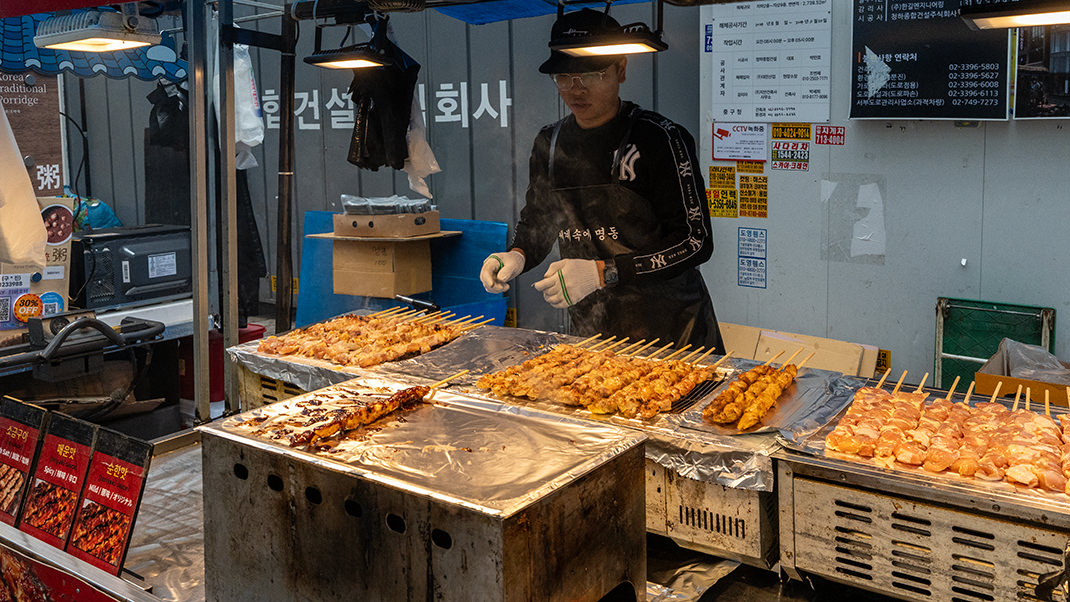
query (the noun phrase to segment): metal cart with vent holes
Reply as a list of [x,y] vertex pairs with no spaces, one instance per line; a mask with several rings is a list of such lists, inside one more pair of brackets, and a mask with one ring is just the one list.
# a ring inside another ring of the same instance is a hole
[[858,463],[783,450],[777,453],[781,568],[792,578],[799,579],[808,574],[911,601],[944,600],[960,602],[1022,600],[1066,602],[1067,573],[1070,569],[1070,505],[1057,497],[995,488],[958,479],[929,478],[924,475],[876,468]]

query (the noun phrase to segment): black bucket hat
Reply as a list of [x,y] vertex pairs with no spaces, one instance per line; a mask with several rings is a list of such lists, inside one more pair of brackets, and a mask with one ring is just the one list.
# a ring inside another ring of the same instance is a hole
[[[565,41],[569,39],[616,32],[621,30],[620,23],[606,13],[587,8],[567,13],[558,18],[554,23],[551,30],[551,44]],[[603,70],[622,58],[616,55],[606,56],[586,56],[582,57],[572,56],[552,49],[550,57],[540,65],[539,71],[546,74],[563,73],[583,73]]]

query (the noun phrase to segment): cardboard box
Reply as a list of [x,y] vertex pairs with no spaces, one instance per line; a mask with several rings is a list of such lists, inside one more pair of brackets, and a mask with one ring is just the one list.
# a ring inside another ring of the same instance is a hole
[[813,352],[813,357],[805,363],[807,367],[840,372],[850,375],[869,377],[873,376],[878,352],[878,347],[819,337],[763,329],[756,327],[721,322],[719,325],[726,350],[732,350],[733,356],[765,362],[781,351],[780,362],[801,349],[792,361],[797,364]]
[[334,294],[392,298],[397,294],[406,295],[430,291],[432,286],[430,239],[460,235],[459,231],[440,231],[435,233],[404,238],[380,237],[357,237],[334,234],[311,234],[307,237],[328,239],[333,242],[332,272]]
[[13,338],[21,338],[29,318],[58,314],[67,310],[71,240],[73,233],[73,212],[75,199],[62,197],[40,197],[38,201],[48,235],[46,246],[46,264],[43,273],[32,266],[9,264],[0,264],[0,344]]
[[440,231],[440,219],[438,210],[419,213],[409,213],[382,215],[358,215],[336,214],[333,219],[334,225],[334,233],[340,236],[373,237],[407,237],[418,236],[436,233]]
[[[1068,407],[1067,387],[1063,384],[1016,378],[1010,376],[975,372],[975,395],[991,395],[996,389],[997,384],[1001,382],[1000,389],[1000,397],[1014,397],[1017,391],[1018,386],[1022,385],[1022,396],[1019,404],[1024,404],[1026,387],[1030,388],[1030,398],[1034,404],[1033,409],[1039,407],[1043,412],[1044,395],[1047,390],[1050,404]],[[1070,364],[1064,364],[1069,368]]]

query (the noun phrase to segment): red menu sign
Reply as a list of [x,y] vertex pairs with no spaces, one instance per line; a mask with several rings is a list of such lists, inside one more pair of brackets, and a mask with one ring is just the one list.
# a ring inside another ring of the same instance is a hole
[[20,529],[60,549],[64,549],[77,507],[78,500],[89,464],[93,441],[97,429],[95,425],[60,414],[52,414],[34,473],[34,479],[28,495],[20,522]]
[[85,7],[100,6],[108,3],[102,3],[98,0],[0,0],[0,18],[19,16],[30,14]]
[[46,410],[5,397],[0,402],[0,521],[13,525],[20,509],[27,479],[36,452],[39,436],[46,414]]
[[[18,594],[18,600],[49,600],[53,602],[115,602],[114,598],[104,593],[80,578],[68,572],[57,569],[33,559],[14,549],[0,545],[0,566],[4,567],[0,574],[0,594],[5,594],[9,590]],[[15,599],[4,596],[4,600]]]
[[152,448],[148,443],[127,437],[119,433],[101,428],[89,468],[77,516],[66,547],[67,552],[113,574],[119,574],[142,493]]

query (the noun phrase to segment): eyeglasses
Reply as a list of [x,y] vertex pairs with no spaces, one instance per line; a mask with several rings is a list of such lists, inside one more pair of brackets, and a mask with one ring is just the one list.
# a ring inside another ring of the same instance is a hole
[[559,90],[564,91],[572,89],[577,81],[584,88],[589,88],[597,84],[603,80],[608,70],[575,74],[571,74],[559,73],[551,74],[550,77],[554,82]]

